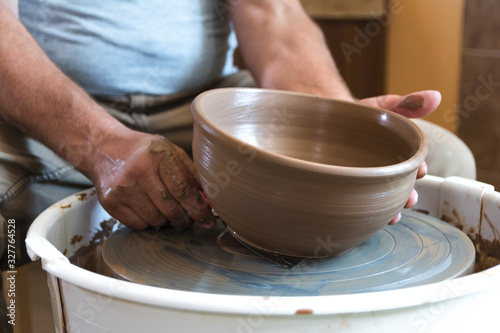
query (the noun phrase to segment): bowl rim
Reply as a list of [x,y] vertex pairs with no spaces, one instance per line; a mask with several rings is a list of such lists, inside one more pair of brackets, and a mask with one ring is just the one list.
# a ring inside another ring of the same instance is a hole
[[[223,142],[227,145],[235,149],[247,148],[253,152],[255,157],[263,157],[266,161],[280,165],[291,167],[323,174],[344,176],[361,177],[383,177],[411,172],[416,170],[425,159],[428,152],[427,140],[423,132],[418,125],[414,123],[408,118],[393,111],[360,104],[355,102],[348,101],[317,96],[311,94],[280,90],[257,88],[238,87],[234,88],[216,88],[205,91],[196,96],[191,105],[191,109],[195,125],[198,124],[205,128],[209,128],[211,133],[216,133],[216,136],[221,137]],[[302,96],[305,98],[321,100],[328,103],[334,103],[352,105],[390,116],[398,119],[412,130],[413,130],[420,140],[420,144],[417,150],[411,157],[400,163],[377,167],[354,167],[326,164],[304,160],[267,151],[259,147],[250,144],[240,139],[217,127],[206,115],[203,111],[202,105],[209,96],[216,94],[228,94],[226,93],[239,94],[251,93],[291,95],[296,96]]]

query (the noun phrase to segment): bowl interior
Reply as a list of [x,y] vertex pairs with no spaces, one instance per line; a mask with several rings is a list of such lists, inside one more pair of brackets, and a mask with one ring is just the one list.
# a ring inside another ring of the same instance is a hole
[[387,111],[361,106],[354,103],[318,98],[311,96],[253,89],[232,89],[207,95],[203,102],[202,113],[216,128],[244,142],[273,154],[281,155],[301,160],[323,164],[352,167],[379,167],[397,164],[405,161],[410,158],[421,148],[422,138],[415,126],[401,116]]

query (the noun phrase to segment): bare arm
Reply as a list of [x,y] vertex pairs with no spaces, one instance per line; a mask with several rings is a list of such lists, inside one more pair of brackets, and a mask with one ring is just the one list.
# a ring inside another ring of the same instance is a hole
[[[320,30],[303,9],[299,0],[240,0],[235,2],[231,12],[239,43],[239,47],[246,64],[261,87],[310,93],[320,96],[349,100],[353,98],[338,71]],[[440,94],[435,91],[422,91],[409,96],[387,95],[365,99],[358,102],[395,111],[409,117],[422,117],[432,112],[438,105],[440,101]]]
[[96,186],[101,203],[108,212],[125,224],[138,228],[143,228],[149,225],[163,225],[167,219],[180,226],[190,225],[191,220],[187,219],[184,209],[194,221],[205,220],[210,214],[209,208],[200,204],[202,200],[197,188],[196,177],[192,163],[183,151],[169,142],[152,135],[130,130],[112,117],[78,86],[68,78],[51,62],[28,32],[7,7],[0,1],[0,30],[2,34],[0,41],[0,117],[48,146],[92,180]]
[[327,97],[335,97],[345,99],[352,99],[350,92],[339,74],[335,64],[326,45],[321,31],[305,12],[298,0],[241,0],[235,4],[232,13],[241,52],[246,64],[254,75],[261,87],[268,88],[305,92]]
[[8,9],[0,4],[0,30],[2,34],[0,45],[0,116],[15,126],[51,147],[60,155],[82,171],[88,171],[85,165],[85,158],[88,153],[95,150],[110,131],[123,131],[124,127],[112,119],[104,110],[97,106],[89,96],[61,72],[48,58],[16,18],[10,13]]

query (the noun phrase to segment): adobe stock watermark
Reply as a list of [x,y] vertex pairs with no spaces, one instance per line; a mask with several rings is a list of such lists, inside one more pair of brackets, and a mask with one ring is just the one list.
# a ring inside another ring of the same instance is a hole
[[7,259],[7,265],[6,278],[7,282],[4,287],[6,291],[7,295],[6,299],[7,315],[8,319],[7,320],[10,325],[15,326],[16,324],[16,307],[17,309],[16,296],[17,291],[16,288],[17,271],[16,252],[16,219],[9,219],[6,221],[7,227],[7,234],[5,238],[6,239],[7,247],[6,255]]
[[347,63],[351,63],[353,55],[360,54],[362,50],[369,46],[373,39],[379,36],[383,30],[390,24],[393,15],[398,15],[404,10],[400,0],[393,0],[388,2],[388,7],[380,12],[372,12],[372,19],[365,24],[364,29],[362,29],[356,26],[353,28],[354,32],[354,37],[352,43],[345,42],[341,42],[339,46],[345,59],[346,59]]
[[[115,280],[116,279],[110,279],[108,286],[109,295],[104,293],[98,293],[90,294],[78,304],[73,314],[80,319],[82,323],[94,323],[98,317],[104,310],[110,306],[115,299],[115,295],[119,295],[124,290],[123,281]],[[70,332],[79,333],[83,333],[88,331],[88,327],[84,329],[78,322],[69,320],[68,324]]]
[[[276,314],[276,308],[283,305],[287,302],[287,297],[277,292],[273,292],[267,297],[260,298],[253,302],[253,305],[256,313],[247,315],[242,315],[237,318],[238,326],[236,331],[239,333],[252,333],[261,330],[265,323],[265,320],[271,316]],[[310,279],[309,273],[317,271],[321,259],[307,259],[292,270],[283,269],[282,279],[285,279],[288,287],[297,289],[305,287],[308,283]],[[316,237],[317,245],[314,250],[314,254],[320,257],[330,256],[338,251],[340,244],[332,239],[331,234],[324,237]],[[342,279],[347,272],[342,269],[337,276]]]
[[482,101],[489,99],[500,86],[500,81],[495,79],[492,73],[490,73],[485,77],[479,74],[476,78],[476,85],[474,86],[473,93],[463,98],[460,104],[456,104],[451,108],[448,109],[443,112],[443,119],[445,122],[452,123],[455,121],[455,114],[457,114],[459,123],[463,119],[468,119],[471,115],[473,113],[478,110]]
[[[467,293],[467,288],[459,279],[451,279],[442,283],[443,288],[427,303],[414,309],[408,313],[407,322],[408,324],[401,328],[401,333],[419,333],[427,332],[432,325],[439,322],[443,317],[447,310],[446,300],[461,296]],[[256,300],[253,304],[256,313],[249,315],[242,315],[238,317],[238,323],[237,332],[242,333],[251,333],[260,331],[265,324],[265,320],[277,313],[277,308],[287,303],[287,296],[276,294]],[[308,282],[308,277],[307,273],[317,271],[322,259],[309,259],[292,270],[284,270],[283,275],[287,280],[288,285],[294,288],[299,288]],[[329,236],[324,238],[318,238],[318,246],[316,249],[317,253],[324,254],[331,254],[338,249],[338,243],[334,242]],[[349,273],[345,270],[340,270],[338,277],[340,279],[344,278]]]
[[443,282],[444,287],[437,296],[433,303],[428,303],[415,309],[410,316],[408,320],[408,330],[403,331],[402,333],[422,333],[427,332],[432,325],[440,321],[445,313],[447,307],[444,301],[451,298],[457,297],[464,294],[467,291],[464,286],[460,281],[461,280],[453,279]]
[[[238,160],[232,159],[226,162],[222,169],[214,173],[211,178],[204,185],[204,190],[208,198],[214,198],[219,195],[221,191],[229,185],[234,177],[240,176],[244,170],[246,165],[253,162],[256,157],[257,152],[257,148],[252,146],[252,142],[246,142],[249,144],[240,144],[238,148],[238,153],[243,157]],[[272,143],[276,135],[283,131],[290,124],[292,119],[297,117],[289,112],[287,106],[281,108],[274,108],[268,111],[272,114],[266,126],[256,126],[255,131],[247,141],[256,141],[258,146],[265,146]]]
[[257,299],[253,303],[254,308],[256,309],[256,313],[250,314],[243,316],[238,316],[237,320],[238,322],[237,333],[252,333],[261,328],[264,324],[267,317],[274,314],[277,306],[284,304],[285,298],[278,295],[270,295],[269,297],[265,297]]

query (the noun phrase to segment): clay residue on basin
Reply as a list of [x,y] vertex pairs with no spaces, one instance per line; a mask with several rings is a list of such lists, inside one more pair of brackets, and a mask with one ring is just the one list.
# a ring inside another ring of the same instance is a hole
[[[112,277],[112,273],[104,262],[101,255],[103,242],[112,232],[114,225],[119,222],[113,218],[100,222],[101,230],[97,231],[90,241],[88,245],[83,246],[76,251],[69,259],[72,264],[95,273]],[[76,234],[72,239],[72,243],[75,237],[80,238]]]
[[87,193],[80,193],[76,194],[76,195],[79,201],[83,201],[86,200],[87,196]]
[[[498,265],[500,264],[500,234],[498,230],[491,221],[487,214],[483,213],[478,228],[478,230],[465,224],[462,220],[457,211],[453,208],[451,216],[443,215],[441,219],[453,225],[464,232],[473,242],[475,247],[476,253],[475,272],[479,272]],[[483,223],[487,223],[490,228],[491,228],[494,238],[493,240],[485,239],[482,234],[482,227]]]
[[[476,270],[480,271],[500,264],[500,234],[490,219],[487,214],[483,213],[479,228],[479,232],[473,240],[476,247],[477,257],[476,266]],[[486,222],[493,232],[494,238],[493,240],[484,239],[481,235],[482,223]]]
[[70,244],[73,245],[79,242],[83,239],[83,236],[81,235],[74,235],[71,239]]
[[298,315],[310,315],[314,314],[313,310],[311,309],[300,309],[296,310],[295,314]]

